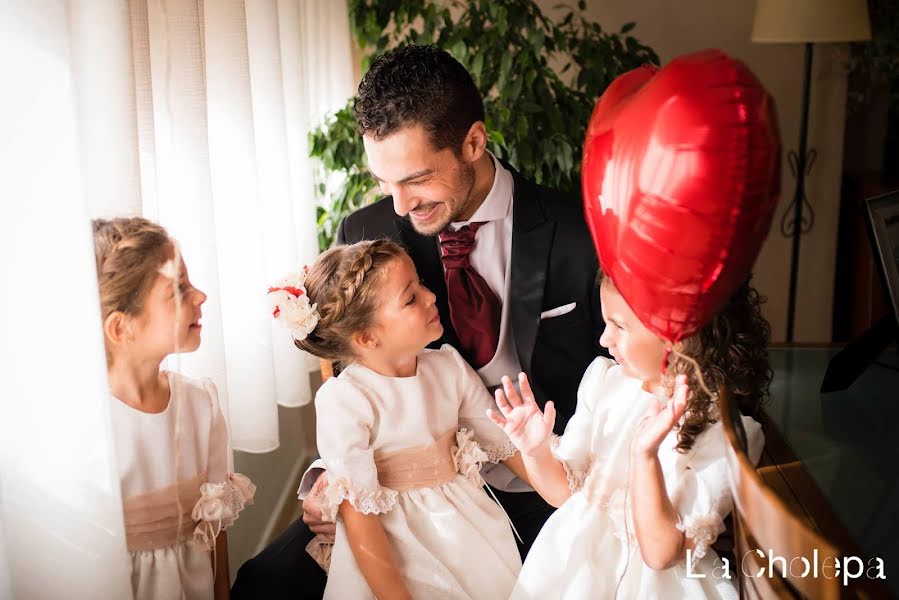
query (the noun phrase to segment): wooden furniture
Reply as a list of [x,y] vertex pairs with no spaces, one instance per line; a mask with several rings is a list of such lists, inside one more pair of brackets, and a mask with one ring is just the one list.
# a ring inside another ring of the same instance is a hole
[[328,360],[324,359],[320,359],[320,367],[322,379],[322,383],[326,382],[330,377],[334,376],[334,371],[332,362]]
[[[858,577],[843,585],[843,579],[836,580],[839,598],[886,598],[899,596],[899,583],[895,579],[899,556],[899,522],[894,518],[899,510],[899,445],[894,442],[899,409],[895,391],[899,388],[899,352],[887,351],[848,390],[823,394],[819,390],[829,359],[838,351],[838,347],[775,347],[769,352],[774,373],[770,399],[764,408],[768,421],[765,431],[766,443],[761,459],[754,471],[758,478],[746,471],[747,465],[734,419],[722,418],[732,450],[729,459],[742,491],[735,484],[735,533],[741,546],[732,565],[740,576],[740,560],[747,549],[761,548],[766,555],[764,564],[750,568],[757,555],[746,560],[745,573],[757,573],[760,566],[768,567],[767,545],[781,542],[822,544],[818,549],[819,562],[823,562],[825,548],[837,550],[839,556],[860,557],[867,573],[869,566],[882,559],[887,580]],[[785,578],[768,579],[740,577],[742,597],[802,597],[802,587]],[[825,597],[831,591],[816,591],[807,597]],[[783,556],[792,551],[774,548],[775,554]],[[795,568],[798,575],[804,568],[797,559]]]
[[[801,576],[805,568],[803,557],[811,566],[819,562],[821,557],[840,557],[837,548],[820,534],[803,514],[790,507],[781,496],[790,497],[789,488],[784,489],[778,465],[766,464],[757,469],[750,463],[735,424],[726,393],[720,395],[723,423],[727,440],[727,455],[731,476],[735,506],[734,515],[734,549],[737,562],[734,566],[741,598],[812,598],[824,600],[836,600],[840,595],[839,578]],[[770,560],[772,556],[784,558],[784,562]]]

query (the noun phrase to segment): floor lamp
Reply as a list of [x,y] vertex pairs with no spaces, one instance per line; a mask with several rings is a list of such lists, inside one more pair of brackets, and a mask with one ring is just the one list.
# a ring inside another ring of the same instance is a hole
[[788,160],[797,182],[793,198],[781,220],[781,233],[792,241],[787,321],[787,342],[794,342],[800,244],[801,235],[810,231],[814,223],[814,211],[805,194],[805,178],[809,173],[816,157],[816,151],[807,149],[807,139],[813,44],[870,40],[870,27],[866,0],[757,0],[751,40],[760,43],[805,43],[802,107],[798,150],[788,152]]

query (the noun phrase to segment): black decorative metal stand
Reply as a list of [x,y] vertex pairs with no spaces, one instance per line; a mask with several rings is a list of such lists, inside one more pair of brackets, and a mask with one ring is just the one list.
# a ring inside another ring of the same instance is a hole
[[800,128],[799,151],[789,151],[788,158],[791,170],[797,181],[793,200],[783,215],[781,222],[781,232],[784,237],[792,238],[792,249],[788,306],[786,342],[794,342],[797,291],[800,249],[800,237],[811,230],[814,224],[814,211],[805,194],[805,177],[809,174],[817,156],[815,149],[807,150],[807,139],[813,43],[805,43],[805,51],[802,108]]

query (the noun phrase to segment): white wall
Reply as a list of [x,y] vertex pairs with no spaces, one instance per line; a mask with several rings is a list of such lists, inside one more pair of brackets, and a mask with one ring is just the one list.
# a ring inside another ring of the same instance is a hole
[[[625,22],[636,21],[635,36],[656,51],[663,65],[678,55],[708,48],[718,48],[743,61],[751,68],[774,97],[777,105],[784,147],[782,196],[769,237],[762,250],[755,272],[755,284],[769,300],[764,312],[771,323],[774,340],[784,340],[786,333],[786,317],[789,283],[791,242],[779,234],[780,219],[790,203],[795,186],[786,158],[786,151],[798,147],[802,91],[803,45],[757,44],[750,41],[755,1],[748,0],[587,0],[586,17],[597,22],[606,30],[617,31]],[[816,220],[812,231],[802,238],[795,340],[802,342],[829,342],[831,337],[835,259],[842,163],[846,88],[845,58],[848,54],[846,46],[816,45],[813,65],[808,144],[819,153],[811,175],[806,181],[807,196],[814,208]],[[537,0],[544,11],[552,16],[559,0]]]

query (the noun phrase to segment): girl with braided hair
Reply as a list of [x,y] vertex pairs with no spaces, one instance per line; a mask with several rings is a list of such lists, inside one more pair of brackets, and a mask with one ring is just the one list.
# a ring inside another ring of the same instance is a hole
[[[504,433],[489,421],[485,412],[495,404],[478,376],[454,348],[446,344],[438,350],[426,349],[443,331],[433,293],[422,285],[412,261],[399,245],[385,239],[332,248],[321,255],[312,266],[269,291],[274,318],[290,329],[296,346],[317,356],[339,362],[343,367],[339,376],[330,378],[315,395],[318,449],[329,473],[325,495],[325,516],[337,522],[336,539],[329,555],[316,552],[316,559],[330,570],[324,598],[507,598],[522,565],[513,534],[501,508],[486,493],[479,473],[482,462],[505,462],[515,473],[524,474],[520,456]],[[322,548],[310,543],[310,552]]]

